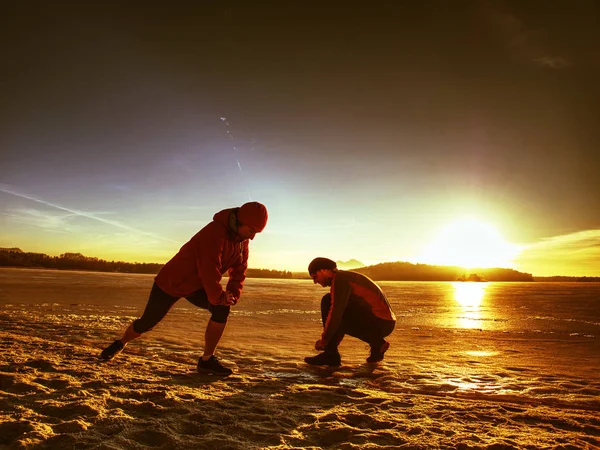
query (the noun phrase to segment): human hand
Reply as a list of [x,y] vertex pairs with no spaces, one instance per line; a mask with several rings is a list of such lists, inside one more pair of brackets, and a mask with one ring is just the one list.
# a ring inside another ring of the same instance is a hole
[[324,350],[325,348],[325,344],[323,340],[321,339],[319,339],[315,344],[315,349],[319,351]]
[[226,304],[230,306],[237,304],[238,299],[230,292],[228,290],[226,293]]

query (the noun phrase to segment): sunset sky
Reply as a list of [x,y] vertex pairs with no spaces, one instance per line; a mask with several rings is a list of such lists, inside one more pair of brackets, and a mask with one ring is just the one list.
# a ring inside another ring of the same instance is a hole
[[165,262],[219,210],[254,200],[266,204],[271,216],[266,230],[253,241],[250,266],[303,271],[315,255],[340,260],[357,259],[366,264],[394,261],[510,267],[536,275],[600,275],[600,7],[596,1],[436,1],[409,2],[266,2],[236,1],[165,2],[163,6],[124,6],[109,2],[15,2],[3,7],[2,47],[3,69],[0,74],[0,246],[56,255],[71,251],[110,260]]

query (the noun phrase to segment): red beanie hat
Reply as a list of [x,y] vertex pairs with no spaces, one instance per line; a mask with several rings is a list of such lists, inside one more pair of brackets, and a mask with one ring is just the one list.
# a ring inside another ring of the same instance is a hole
[[262,204],[258,202],[249,202],[241,206],[238,211],[237,216],[239,222],[252,228],[257,232],[261,232],[266,226],[268,219],[268,213],[266,207]]

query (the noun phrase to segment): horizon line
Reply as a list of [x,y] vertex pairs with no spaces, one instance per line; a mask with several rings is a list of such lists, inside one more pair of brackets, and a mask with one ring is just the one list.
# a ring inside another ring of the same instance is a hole
[[[522,274],[530,275],[534,278],[551,278],[555,277],[576,278],[600,278],[600,275],[543,275],[537,276],[531,273],[518,271],[518,270],[510,268],[496,267],[485,268],[475,268],[483,271],[486,270],[496,270],[500,269],[513,271]],[[407,261],[389,261],[387,262],[379,263],[372,265],[356,267],[348,270],[352,270],[373,267],[384,264],[388,264],[401,263],[413,265],[423,265],[431,267],[438,267],[466,269],[460,266],[454,265],[441,265],[422,263],[414,263]],[[163,265],[167,263],[150,262],[136,261],[132,262],[119,260],[114,260],[110,261],[93,256],[86,256],[79,252],[65,252],[61,254],[79,254],[87,258],[97,258],[101,261],[131,264],[148,264]],[[18,251],[18,253],[36,253],[51,257],[59,257],[62,255],[52,255],[45,253],[24,251],[19,247],[0,247],[0,251]],[[259,270],[267,270],[280,271],[294,273],[303,273],[306,271],[297,271],[286,269],[279,269],[252,267],[248,267],[248,269]]]

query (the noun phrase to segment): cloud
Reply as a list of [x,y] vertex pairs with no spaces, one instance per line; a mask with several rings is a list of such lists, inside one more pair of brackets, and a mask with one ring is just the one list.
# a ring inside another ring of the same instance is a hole
[[517,260],[520,267],[524,267],[535,275],[544,276],[554,275],[589,276],[600,276],[600,229],[593,229],[544,239],[539,242],[525,246]]
[[568,61],[561,57],[549,56],[544,56],[533,61],[540,65],[548,67],[554,69],[563,69],[568,67],[571,65]]
[[36,209],[28,208],[19,208],[6,212],[0,213],[10,221],[17,224],[37,227],[49,232],[66,233],[72,232],[69,222],[70,218],[75,217],[75,214],[59,214],[61,215],[47,213]]
[[574,244],[578,247],[584,247],[597,246],[600,242],[600,230],[594,230],[587,230],[553,237],[544,239],[539,243],[533,245],[540,246],[555,246],[563,248],[571,248]]
[[11,214],[4,214],[10,219],[31,225],[38,226],[46,229],[51,228],[58,229],[59,225],[64,227],[68,232],[67,223],[75,217],[87,219],[99,222],[117,228],[131,232],[137,235],[148,236],[161,241],[172,242],[177,242],[170,239],[140,230],[134,228],[120,222],[103,218],[97,213],[90,213],[69,208],[49,202],[38,198],[23,194],[7,188],[6,186],[0,185],[0,191],[20,198],[28,200],[69,213],[61,216],[48,214],[34,209],[20,209]]
[[486,21],[491,24],[491,29],[495,31],[499,36],[503,43],[514,56],[528,61],[532,63],[549,69],[558,70],[567,68],[572,65],[571,61],[564,55],[557,54],[556,50],[550,45],[549,40],[544,30],[533,28],[515,14],[503,8],[500,3],[485,2],[481,8],[482,15]]

